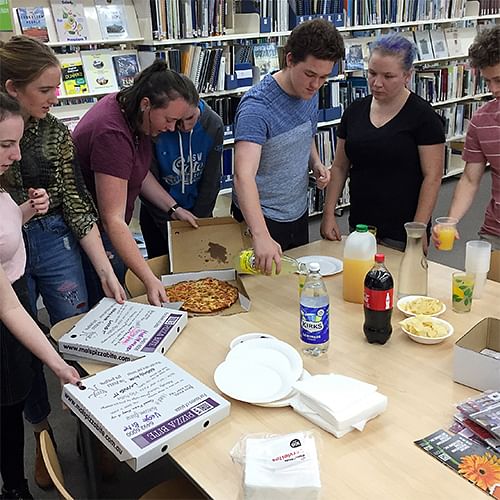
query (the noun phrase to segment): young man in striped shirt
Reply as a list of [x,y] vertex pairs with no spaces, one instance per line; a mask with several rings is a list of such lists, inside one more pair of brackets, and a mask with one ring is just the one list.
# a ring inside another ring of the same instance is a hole
[[[466,162],[465,169],[456,187],[449,212],[449,216],[460,220],[470,207],[474,199],[487,164],[490,164],[492,180],[492,197],[486,209],[484,222],[479,232],[480,238],[489,241],[495,250],[500,250],[500,24],[483,31],[478,34],[469,50],[470,65],[480,70],[481,74],[487,83],[494,99],[485,104],[475,112],[469,125],[466,137],[463,158]],[[433,238],[437,245],[437,235],[434,231]]]

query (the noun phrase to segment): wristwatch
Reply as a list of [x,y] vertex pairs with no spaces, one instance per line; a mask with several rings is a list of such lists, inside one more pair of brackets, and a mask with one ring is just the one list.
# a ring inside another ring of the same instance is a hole
[[179,204],[177,203],[175,203],[167,212],[168,216],[172,216],[175,211],[179,208]]

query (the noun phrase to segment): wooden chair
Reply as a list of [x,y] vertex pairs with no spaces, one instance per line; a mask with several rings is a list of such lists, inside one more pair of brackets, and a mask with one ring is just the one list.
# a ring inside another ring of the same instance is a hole
[[[135,274],[128,268],[125,275],[125,286],[131,298],[137,297],[146,293],[146,290],[143,284]],[[163,275],[169,273],[169,263],[168,256],[165,255],[146,260],[146,262],[154,274],[159,278]]]
[[[180,476],[163,482],[145,493],[139,500],[153,500],[158,499],[172,500],[176,499],[181,500],[197,500],[206,498],[187,478]],[[63,475],[59,460],[51,438],[48,432],[45,429],[40,436],[40,442],[43,459],[48,472],[55,486],[61,497],[65,500],[75,500],[65,488]]]

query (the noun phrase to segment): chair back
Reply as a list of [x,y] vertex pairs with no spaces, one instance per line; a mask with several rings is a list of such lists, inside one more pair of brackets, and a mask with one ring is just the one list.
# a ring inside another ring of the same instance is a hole
[[40,435],[40,443],[43,460],[50,477],[59,493],[64,500],[74,500],[73,498],[64,487],[64,479],[58,457],[49,433],[45,430],[43,430]]
[[[131,298],[137,297],[146,293],[146,289],[140,279],[128,268],[125,275],[125,286]],[[146,262],[156,277],[161,278],[161,276],[169,272],[169,264],[168,255],[156,257],[146,260]]]

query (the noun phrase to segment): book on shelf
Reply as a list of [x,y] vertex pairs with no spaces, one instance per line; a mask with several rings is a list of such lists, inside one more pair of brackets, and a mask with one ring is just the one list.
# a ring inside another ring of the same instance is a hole
[[128,37],[127,21],[124,3],[120,0],[96,0],[96,9],[102,36],[105,39],[119,39]]
[[82,51],[81,56],[89,90],[92,93],[103,94],[113,92],[118,90],[118,84],[114,69],[112,58],[112,51],[108,50],[101,50],[99,51]]
[[69,42],[84,41],[89,39],[88,27],[84,12],[83,3],[77,0],[51,0],[51,8],[58,37],[61,42],[67,41]]
[[353,40],[348,41],[350,42],[346,42],[345,51],[345,69],[349,71],[364,70],[363,46],[362,44]]
[[42,6],[37,6],[35,7],[18,7],[16,10],[19,23],[22,34],[39,40],[43,42],[48,42],[49,40],[46,17]]
[[414,33],[417,49],[421,61],[429,60],[434,58],[433,49],[431,41],[430,34],[429,30],[421,30]]
[[116,75],[118,87],[122,88],[131,86],[134,82],[135,75],[140,71],[137,54],[134,50],[126,53],[121,53],[112,56],[113,63]]
[[459,34],[460,29],[454,28],[446,28],[444,31],[448,49],[449,55],[450,57],[454,57],[463,55],[467,53],[465,47],[462,47],[462,40]]
[[13,26],[10,10],[11,9],[10,4],[10,0],[0,0],[0,32],[8,32],[13,31],[14,27]]
[[443,30],[437,29],[439,30],[434,30],[430,31],[430,35],[434,54],[435,58],[445,58],[449,57],[448,49],[445,36]]
[[61,63],[62,84],[63,86],[64,94],[68,96],[85,94],[89,92],[82,61],[79,53],[72,54],[65,54],[58,56]]
[[259,79],[262,80],[264,76],[280,69],[277,48],[274,43],[263,43],[254,45],[253,49],[254,63],[259,71]]

